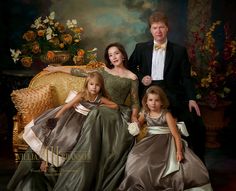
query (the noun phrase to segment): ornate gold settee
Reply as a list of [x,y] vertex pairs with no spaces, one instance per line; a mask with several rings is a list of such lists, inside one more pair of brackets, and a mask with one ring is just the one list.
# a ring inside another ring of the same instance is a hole
[[[17,110],[17,114],[13,118],[14,122],[13,133],[13,151],[15,155],[16,161],[20,160],[19,153],[25,151],[28,146],[22,138],[23,132],[25,125],[29,123],[32,119],[38,116],[48,109],[58,106],[64,103],[66,98],[71,90],[79,91],[82,89],[85,79],[82,77],[78,77],[68,74],[60,72],[53,73],[49,73],[45,71],[41,71],[31,80],[28,87],[18,90],[14,90],[11,94],[11,98]],[[65,66],[63,67],[78,68],[86,70],[93,69],[104,66],[104,63],[99,63],[95,64],[90,64],[82,66]],[[145,130],[137,137],[139,141],[145,134]],[[126,105],[130,103],[129,96],[126,101]]]
[[[17,110],[17,114],[13,118],[14,123],[13,132],[13,152],[15,153],[16,161],[19,157],[19,152],[26,150],[28,146],[22,138],[24,127],[29,122],[34,118],[38,116],[42,113],[48,109],[58,106],[64,103],[66,98],[71,90],[79,91],[83,88],[84,78],[80,77],[72,76],[72,75],[60,72],[53,73],[49,73],[45,71],[41,71],[31,80],[28,87],[23,89],[15,90],[11,93],[11,98]],[[82,66],[63,66],[65,67],[86,69],[91,69],[103,66],[103,63],[98,63],[96,64],[90,64]]]

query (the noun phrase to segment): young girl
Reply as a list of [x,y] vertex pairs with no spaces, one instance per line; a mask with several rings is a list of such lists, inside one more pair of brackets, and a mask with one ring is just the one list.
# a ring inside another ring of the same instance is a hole
[[[57,167],[62,165],[66,158],[69,153],[77,142],[80,135],[81,128],[90,110],[97,106],[102,105],[112,109],[117,109],[118,105],[108,99],[108,95],[104,87],[104,81],[102,76],[97,72],[90,72],[86,78],[83,91],[79,92],[72,100],[62,106],[49,110],[36,119],[26,126],[23,136],[24,139],[34,152],[38,154],[43,161],[40,167],[41,171],[47,171],[48,166],[47,163],[50,163]],[[86,161],[86,153],[83,152],[84,156],[77,156]]]
[[198,157],[188,148],[186,142],[181,140],[181,137],[177,129],[175,120],[167,108],[169,104],[167,97],[163,90],[157,86],[151,86],[146,92],[142,100],[144,112],[141,113],[138,124],[141,127],[145,123],[147,123],[148,135],[134,146],[130,153],[126,164],[125,177],[120,185],[118,190],[132,191],[133,190],[158,190],[156,191],[165,190],[173,190],[177,191],[197,189],[198,190],[212,190],[207,169]]

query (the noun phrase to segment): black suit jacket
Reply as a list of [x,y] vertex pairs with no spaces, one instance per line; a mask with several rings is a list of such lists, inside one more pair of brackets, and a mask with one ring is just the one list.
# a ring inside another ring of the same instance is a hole
[[[166,49],[166,54],[164,66],[164,80],[161,86],[167,94],[171,103],[174,104],[181,100],[183,101],[194,100],[196,99],[195,92],[193,82],[191,76],[191,65],[190,65],[186,48],[176,44],[168,41]],[[136,46],[129,60],[129,66],[130,70],[134,72],[138,77],[140,81],[140,89],[142,90],[146,89],[141,82],[142,78],[147,75],[151,76],[152,61],[153,45],[153,40],[148,42],[140,43],[136,44]]]

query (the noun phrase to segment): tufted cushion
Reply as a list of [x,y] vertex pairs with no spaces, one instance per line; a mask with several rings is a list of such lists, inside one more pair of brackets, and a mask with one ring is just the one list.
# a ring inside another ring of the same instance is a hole
[[31,80],[31,82],[29,86],[33,88],[49,84],[53,87],[53,97],[55,105],[56,106],[61,105],[65,103],[65,100],[71,90],[80,91],[82,90],[84,84],[85,78],[81,77],[72,76],[72,75],[60,72],[53,73],[41,72]]
[[11,97],[12,101],[15,105],[15,107],[20,115],[21,115],[22,121],[24,125],[30,122],[31,120],[39,115],[48,109],[54,107],[54,104],[52,96],[52,88],[49,84],[44,86],[40,86],[36,88],[25,88],[17,90],[15,90],[11,93]]

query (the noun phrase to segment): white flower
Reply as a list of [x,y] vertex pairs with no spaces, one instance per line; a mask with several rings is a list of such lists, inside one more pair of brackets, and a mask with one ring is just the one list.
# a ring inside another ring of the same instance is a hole
[[68,28],[75,28],[77,25],[77,20],[75,19],[71,19],[73,20],[67,20],[67,23],[66,24]]
[[48,40],[52,39],[52,35],[53,31],[49,26],[46,30],[46,39]]
[[12,60],[13,58],[14,63],[15,63],[19,60],[19,56],[21,53],[21,51],[19,49],[15,50],[14,49],[10,49]]
[[34,22],[35,23],[31,25],[31,28],[36,28],[37,29],[43,26],[41,23],[42,22],[41,18],[43,17],[41,17],[37,18]]
[[139,134],[140,130],[137,123],[135,122],[131,123],[129,123],[128,126],[128,130],[131,135],[135,136]]
[[50,13],[49,18],[50,20],[54,20],[55,18],[55,12],[54,11]]

